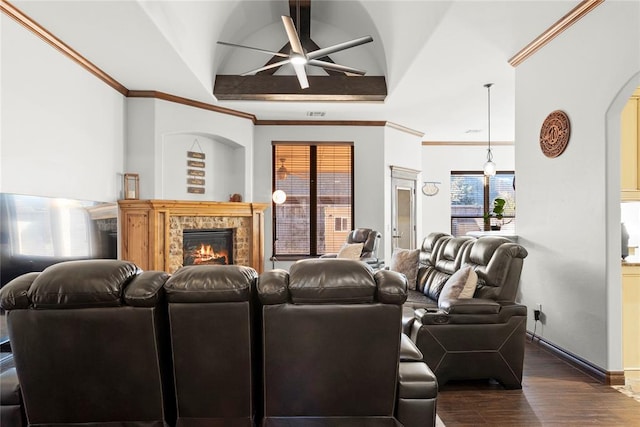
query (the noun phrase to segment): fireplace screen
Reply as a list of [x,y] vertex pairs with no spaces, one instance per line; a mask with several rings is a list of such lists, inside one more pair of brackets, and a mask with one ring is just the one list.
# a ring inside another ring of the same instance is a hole
[[229,228],[209,229],[183,230],[183,265],[229,265],[233,264],[233,229]]

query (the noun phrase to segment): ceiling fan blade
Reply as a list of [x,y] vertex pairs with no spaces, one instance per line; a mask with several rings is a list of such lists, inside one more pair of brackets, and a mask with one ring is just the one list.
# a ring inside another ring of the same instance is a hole
[[305,56],[303,48],[294,24],[292,18],[289,16],[281,16],[293,53],[303,56]]
[[303,89],[305,89],[309,87],[309,85],[306,73],[304,64],[298,64],[292,63],[301,87]]
[[286,60],[281,61],[270,64],[241,74],[241,76],[245,76],[254,74],[259,72],[278,67],[285,65],[289,63],[290,63],[290,59],[286,59]]
[[222,45],[234,47],[238,47],[257,51],[276,56],[287,58],[288,56],[289,55],[283,53],[270,51],[268,50],[242,45],[230,43],[228,42],[218,41],[217,43]]
[[309,65],[317,66],[322,68],[346,73],[355,75],[359,75],[361,76],[366,74],[366,71],[350,67],[328,62],[319,60],[312,59],[308,61]]
[[353,40],[341,43],[335,45],[320,49],[310,52],[306,55],[309,60],[323,57],[330,54],[343,50],[365,44],[373,41],[373,38],[370,36],[365,36]]

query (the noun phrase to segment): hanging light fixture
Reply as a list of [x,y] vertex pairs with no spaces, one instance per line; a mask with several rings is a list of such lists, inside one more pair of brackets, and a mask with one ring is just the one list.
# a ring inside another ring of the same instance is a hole
[[283,158],[278,159],[280,160],[281,164],[277,171],[276,176],[278,180],[284,180],[286,179],[288,175],[288,171],[284,165],[286,159],[284,158]]
[[488,83],[483,86],[487,88],[488,96],[488,139],[487,160],[483,168],[485,176],[494,176],[496,173],[496,166],[493,160],[493,155],[491,149],[491,116],[490,109],[491,105],[490,98],[490,88],[494,83]]

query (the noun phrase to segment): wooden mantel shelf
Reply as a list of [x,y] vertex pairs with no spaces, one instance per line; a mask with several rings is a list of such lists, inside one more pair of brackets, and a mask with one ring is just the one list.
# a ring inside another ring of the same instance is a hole
[[252,216],[255,211],[263,212],[271,205],[267,203],[239,202],[215,202],[193,201],[167,200],[120,200],[119,203],[120,208],[134,209],[147,208],[157,210],[169,211],[176,215],[203,216],[209,216],[213,215],[220,216]]
[[247,218],[245,231],[250,238],[250,246],[245,263],[261,274],[264,263],[264,211],[271,205],[267,203],[239,202],[215,202],[168,200],[120,200],[118,203],[120,212],[121,248],[120,258],[135,263],[144,270],[158,270],[174,273],[176,261],[171,259],[176,248],[172,248],[170,225],[172,217],[186,217]]

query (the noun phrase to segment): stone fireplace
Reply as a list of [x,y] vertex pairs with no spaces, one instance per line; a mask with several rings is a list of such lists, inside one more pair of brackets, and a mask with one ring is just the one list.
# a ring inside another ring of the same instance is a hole
[[262,272],[264,261],[264,210],[270,205],[265,203],[171,201],[156,200],[119,200],[121,231],[121,259],[132,261],[144,270],[161,270],[172,273],[185,264],[185,253],[184,236],[200,231],[215,230],[231,230],[231,254],[227,255],[233,264],[249,266],[255,269],[258,273]]

